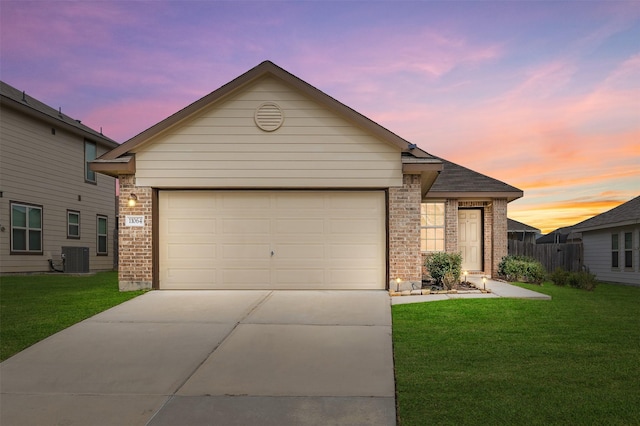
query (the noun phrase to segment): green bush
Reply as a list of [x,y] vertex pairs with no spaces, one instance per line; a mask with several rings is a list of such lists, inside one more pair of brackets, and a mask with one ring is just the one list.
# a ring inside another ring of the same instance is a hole
[[595,288],[597,283],[595,275],[587,271],[573,272],[568,272],[561,268],[557,268],[550,276],[551,281],[556,285],[561,286],[567,285],[579,289],[583,289],[589,291],[593,291]]
[[498,274],[508,281],[521,281],[539,284],[543,282],[547,274],[542,264],[537,260],[524,256],[513,256],[509,255],[504,257],[501,261],[498,267]]
[[550,279],[555,285],[560,286],[564,286],[568,285],[569,282],[570,272],[567,271],[559,267],[558,267],[551,273],[549,277]]
[[428,255],[425,261],[425,265],[433,279],[439,284],[443,284],[445,276],[448,276],[447,282],[459,282],[460,278],[462,258],[460,253],[454,253],[436,252]]

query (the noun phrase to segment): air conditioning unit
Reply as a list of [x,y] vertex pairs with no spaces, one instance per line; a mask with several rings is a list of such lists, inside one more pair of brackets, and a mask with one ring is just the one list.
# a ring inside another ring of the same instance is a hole
[[62,254],[65,260],[64,268],[64,272],[69,273],[89,273],[89,247],[62,247]]

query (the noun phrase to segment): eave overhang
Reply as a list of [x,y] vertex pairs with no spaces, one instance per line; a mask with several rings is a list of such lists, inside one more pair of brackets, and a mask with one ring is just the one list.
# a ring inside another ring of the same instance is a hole
[[454,199],[475,200],[482,201],[480,200],[503,199],[507,199],[507,203],[522,197],[524,195],[522,191],[516,192],[517,191],[501,192],[466,192],[444,191],[430,191],[423,197],[429,199]]
[[135,156],[124,156],[109,160],[97,159],[89,163],[90,169],[95,172],[115,177],[122,175],[132,175],[136,173]]

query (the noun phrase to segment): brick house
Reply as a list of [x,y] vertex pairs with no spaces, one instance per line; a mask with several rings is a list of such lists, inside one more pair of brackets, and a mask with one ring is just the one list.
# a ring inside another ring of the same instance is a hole
[[[459,167],[426,152],[274,64],[266,61],[92,162],[95,171],[120,178],[120,289],[386,289],[390,281],[422,282],[423,252],[437,250],[464,251],[466,257],[484,253],[475,269],[488,274],[496,270],[499,259],[507,253],[507,202],[522,196],[522,191],[467,169],[460,176]],[[442,192],[438,181],[449,181],[452,186]],[[466,183],[468,178],[481,180],[480,185]],[[459,219],[464,221],[464,233],[458,230]],[[469,232],[479,230],[480,240]]]

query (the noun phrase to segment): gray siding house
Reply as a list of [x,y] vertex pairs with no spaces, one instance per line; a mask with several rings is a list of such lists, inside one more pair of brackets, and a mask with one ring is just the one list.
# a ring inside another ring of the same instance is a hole
[[63,270],[61,259],[65,253],[65,272],[82,272],[114,269],[114,231],[116,224],[115,181],[113,177],[95,173],[88,167],[88,163],[119,144],[72,118],[5,83],[0,81],[0,273],[46,272],[51,270],[49,259],[53,260],[55,269]]
[[639,196],[611,210],[579,223],[573,227],[573,232],[581,232],[584,252],[584,264],[599,280],[611,282],[640,285],[640,196]]

